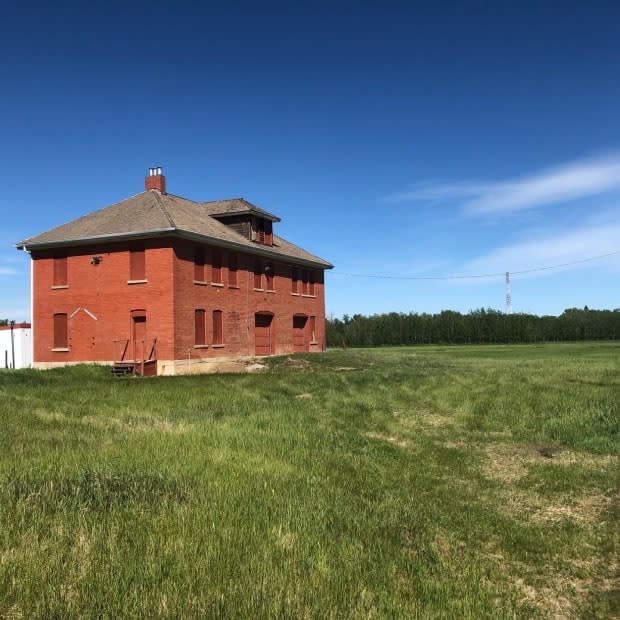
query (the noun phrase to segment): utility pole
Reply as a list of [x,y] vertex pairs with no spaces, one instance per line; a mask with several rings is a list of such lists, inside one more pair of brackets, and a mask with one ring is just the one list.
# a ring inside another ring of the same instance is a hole
[[15,369],[15,355],[14,334],[14,327],[15,321],[11,319],[10,324],[10,336],[11,340],[12,362],[12,369]]

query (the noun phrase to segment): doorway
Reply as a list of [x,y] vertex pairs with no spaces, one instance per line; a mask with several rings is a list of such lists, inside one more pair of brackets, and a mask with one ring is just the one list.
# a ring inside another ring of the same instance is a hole
[[273,355],[274,350],[273,315],[268,313],[257,313],[255,316],[255,354],[258,356]]
[[294,352],[303,352],[308,350],[306,334],[306,329],[308,317],[304,315],[295,315],[293,318],[293,342]]
[[142,310],[132,311],[132,344],[133,360],[143,360],[147,352],[145,351],[147,334],[147,325],[146,312]]

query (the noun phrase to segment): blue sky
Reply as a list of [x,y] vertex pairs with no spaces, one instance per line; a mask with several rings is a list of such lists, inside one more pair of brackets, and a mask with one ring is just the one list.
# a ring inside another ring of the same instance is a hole
[[618,3],[380,3],[299,3],[269,2],[214,8],[195,2],[22,3],[4,7],[0,30],[0,183],[0,317],[21,320],[29,318],[29,258],[14,248],[16,242],[139,192],[149,165],[163,165],[169,192],[200,200],[242,196],[283,218],[275,231],[337,265],[327,276],[327,313],[336,316],[353,313],[466,311],[481,307],[504,308],[504,277],[426,281],[412,278],[512,272],[576,262],[566,267],[512,276],[513,311],[558,314],[568,307],[620,308],[620,254],[581,263],[575,261],[620,251],[620,56]]

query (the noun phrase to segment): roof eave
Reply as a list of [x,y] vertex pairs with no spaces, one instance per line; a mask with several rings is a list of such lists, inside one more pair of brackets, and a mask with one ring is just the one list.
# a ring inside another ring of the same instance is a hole
[[111,234],[100,235],[56,241],[30,242],[27,240],[19,242],[14,246],[18,249],[22,249],[27,251],[48,249],[60,247],[70,247],[80,245],[93,245],[108,241],[117,241],[141,239],[166,236],[174,233],[176,228],[167,228],[148,231],[115,233]]
[[38,242],[30,243],[26,240],[15,244],[17,249],[29,251],[46,249],[92,245],[109,241],[120,241],[162,237],[171,235],[195,241],[208,242],[216,246],[231,249],[244,251],[251,254],[267,257],[273,260],[284,259],[292,263],[322,269],[332,269],[333,265],[327,262],[311,260],[275,252],[266,247],[252,246],[177,228],[167,228],[152,231],[110,234],[60,241]]
[[230,212],[222,213],[213,213],[209,215],[215,219],[224,219],[238,216],[243,215],[251,215],[258,216],[262,218],[276,223],[281,221],[281,218],[270,214],[259,212],[255,210],[248,209],[246,210],[242,210]]

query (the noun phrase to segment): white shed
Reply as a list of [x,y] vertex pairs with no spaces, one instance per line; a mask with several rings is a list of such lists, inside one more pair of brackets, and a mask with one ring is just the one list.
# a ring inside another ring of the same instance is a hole
[[32,365],[32,332],[30,323],[16,323],[12,325],[0,326],[0,368],[30,368]]

